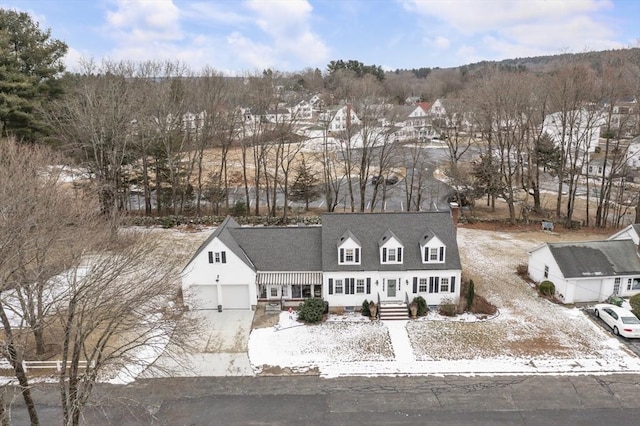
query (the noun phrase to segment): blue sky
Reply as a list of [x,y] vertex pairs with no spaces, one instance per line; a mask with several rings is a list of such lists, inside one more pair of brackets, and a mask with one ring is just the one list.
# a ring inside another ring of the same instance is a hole
[[195,71],[207,66],[229,74],[238,74],[270,68],[280,71],[294,71],[318,67],[323,71],[329,61],[341,59],[379,65],[386,69],[457,66],[480,61],[640,46],[640,0],[245,0],[0,0],[0,8],[28,11],[44,28],[51,28],[53,37],[66,41],[70,49],[65,62],[73,70],[82,58],[142,61],[147,60],[179,60]]

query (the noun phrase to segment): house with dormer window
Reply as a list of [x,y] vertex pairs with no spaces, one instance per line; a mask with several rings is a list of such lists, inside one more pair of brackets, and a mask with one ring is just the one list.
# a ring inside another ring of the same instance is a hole
[[286,304],[297,304],[309,297],[323,297],[331,307],[359,307],[365,299],[382,303],[404,304],[417,296],[423,296],[429,305],[438,305],[446,301],[457,302],[460,294],[461,266],[456,239],[455,210],[447,212],[353,213],[348,214],[328,213],[321,215],[322,226],[241,227],[229,216],[201,246],[183,271],[182,286],[186,304],[197,309],[251,309],[260,301],[276,301]]

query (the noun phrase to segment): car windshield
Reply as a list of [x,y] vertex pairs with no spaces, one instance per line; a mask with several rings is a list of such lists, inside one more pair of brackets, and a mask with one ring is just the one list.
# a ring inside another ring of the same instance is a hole
[[621,319],[623,324],[640,324],[640,320],[634,316],[630,316],[632,317],[622,317]]

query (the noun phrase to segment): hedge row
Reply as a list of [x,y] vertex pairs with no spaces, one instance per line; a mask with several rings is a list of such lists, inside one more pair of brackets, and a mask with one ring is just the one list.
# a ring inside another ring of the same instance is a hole
[[[164,228],[170,228],[183,225],[187,225],[216,226],[223,222],[226,216],[202,216],[198,217],[182,216],[177,216],[152,217],[144,216],[125,216],[121,218],[121,224],[125,226],[142,226],[146,227],[161,226]],[[320,224],[321,220],[319,216],[295,216],[287,217],[286,221],[281,217],[253,216],[240,216],[233,219],[241,225],[294,225],[298,224],[311,225]]]

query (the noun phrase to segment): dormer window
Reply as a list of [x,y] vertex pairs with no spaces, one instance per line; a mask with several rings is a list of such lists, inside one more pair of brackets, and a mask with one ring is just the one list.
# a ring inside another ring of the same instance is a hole
[[346,231],[338,242],[338,263],[341,265],[359,265],[361,257],[361,246],[357,238],[349,231]]
[[422,255],[422,263],[444,263],[446,259],[446,247],[440,240],[431,230],[427,230],[427,232],[421,237],[420,244]]
[[379,241],[381,259],[380,257],[381,264],[403,264],[403,245],[397,237],[391,230],[387,230],[383,235]]

